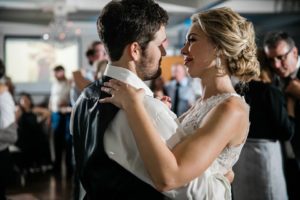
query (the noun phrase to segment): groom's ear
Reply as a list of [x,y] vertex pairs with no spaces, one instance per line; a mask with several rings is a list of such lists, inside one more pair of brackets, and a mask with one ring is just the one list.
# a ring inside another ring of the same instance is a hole
[[140,59],[141,53],[141,49],[140,45],[136,42],[134,42],[130,44],[128,50],[130,52],[128,52],[130,56],[134,61],[138,61]]

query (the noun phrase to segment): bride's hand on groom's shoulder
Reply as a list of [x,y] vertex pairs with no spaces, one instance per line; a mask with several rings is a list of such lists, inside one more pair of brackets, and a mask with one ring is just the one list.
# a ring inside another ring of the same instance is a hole
[[112,79],[107,82],[104,82],[102,88],[101,86],[101,91],[102,91],[110,95],[110,96],[99,100],[100,103],[111,103],[120,108],[125,110],[130,109],[138,104],[143,104],[143,100],[145,95],[145,90],[143,89],[137,89],[134,87],[129,85],[129,84],[116,80]]

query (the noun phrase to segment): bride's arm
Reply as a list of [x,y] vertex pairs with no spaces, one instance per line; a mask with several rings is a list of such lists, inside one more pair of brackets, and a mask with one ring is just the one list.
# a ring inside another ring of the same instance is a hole
[[235,102],[226,102],[217,107],[215,111],[204,124],[201,128],[178,144],[171,150],[166,145],[161,139],[158,132],[153,126],[152,121],[147,113],[142,101],[143,95],[141,91],[136,92],[133,88],[123,84],[116,85],[110,83],[109,86],[114,86],[113,97],[101,101],[106,102],[111,102],[125,110],[129,124],[133,132],[138,148],[147,170],[156,188],[161,191],[165,191],[182,186],[202,174],[211,164],[229,142],[235,133],[244,131],[247,121],[247,116],[242,108]]

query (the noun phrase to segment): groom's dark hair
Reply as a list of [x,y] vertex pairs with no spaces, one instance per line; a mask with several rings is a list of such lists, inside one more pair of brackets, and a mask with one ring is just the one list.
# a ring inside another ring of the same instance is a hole
[[120,59],[122,55],[124,48],[129,44],[133,42],[138,42],[143,52],[146,49],[149,42],[154,39],[155,33],[159,30],[162,25],[166,25],[168,21],[168,17],[167,12],[156,3],[152,0],[124,0],[120,1],[112,1],[105,6],[102,11],[97,21],[97,27],[100,38],[104,43],[112,62]]

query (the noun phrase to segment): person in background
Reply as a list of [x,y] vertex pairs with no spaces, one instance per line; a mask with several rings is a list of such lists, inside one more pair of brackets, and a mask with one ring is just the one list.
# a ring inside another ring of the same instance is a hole
[[[94,81],[101,80],[105,71],[106,67],[108,63],[108,60],[104,60],[96,62],[96,69],[94,77]],[[91,81],[90,83],[92,83]]]
[[258,50],[258,59],[260,63],[260,68],[261,72],[259,78],[250,82],[248,87],[239,89],[250,107],[250,121],[251,123],[247,140],[239,160],[233,169],[235,173],[235,180],[233,183],[233,195],[235,200],[248,200],[252,199],[259,200],[287,200],[288,198],[284,173],[282,153],[280,142],[287,141],[293,137],[295,124],[294,117],[294,108],[290,98],[286,100],[282,92],[272,84],[273,75],[263,49]]
[[194,91],[193,83],[192,79],[187,76],[187,73],[185,67],[181,64],[177,63],[172,65],[172,78],[174,79],[167,83],[165,87],[167,92],[171,99],[172,103],[172,111],[178,116],[182,115],[185,112],[193,105],[196,100],[196,95]]
[[5,194],[7,185],[11,181],[13,173],[12,168],[13,170],[13,166],[12,159],[8,147],[13,144],[17,141],[17,127],[15,121],[15,106],[13,98],[9,92],[8,88],[6,84],[5,75],[5,68],[4,64],[0,58],[0,200],[6,200],[6,196]]
[[30,168],[40,170],[43,165],[52,165],[50,150],[49,141],[48,137],[45,132],[45,126],[47,126],[50,121],[51,114],[49,110],[46,108],[35,106],[33,102],[30,94],[25,92],[21,92],[17,107],[16,116],[17,121],[18,125],[18,139],[15,145],[21,150],[20,160],[18,160],[18,165],[22,167],[23,170],[30,170]]
[[286,175],[289,198],[293,200],[300,199],[300,191],[298,187],[293,183],[300,181],[300,69],[300,58],[298,54],[298,50],[292,37],[288,33],[281,31],[275,31],[267,34],[264,39],[264,50],[266,54],[272,69],[275,73],[277,75],[274,80],[274,85],[279,88],[290,101],[292,100],[294,105],[295,123],[295,132],[294,136],[291,141],[284,142],[285,167],[285,171]]
[[154,95],[155,98],[159,98],[160,99],[165,96],[169,96],[168,95],[167,91],[165,87],[165,83],[163,77],[162,78],[161,76],[157,78],[150,81],[150,85],[149,87],[152,91]]
[[91,47],[90,48],[94,50],[95,54],[94,55],[94,62],[99,61],[105,60],[109,60],[109,57],[106,50],[103,42],[101,41],[94,41],[91,45]]
[[65,149],[66,154],[65,158],[66,172],[67,177],[71,177],[73,173],[72,154],[72,139],[69,128],[70,116],[72,109],[70,105],[70,91],[71,85],[70,81],[66,79],[64,67],[60,66],[56,66],[53,70],[54,71],[55,79],[54,83],[52,84],[50,97],[49,104],[49,108],[51,112],[51,125],[54,135],[55,158],[54,165],[54,172],[60,179],[62,171],[62,158],[63,160],[62,154]]
[[95,51],[93,49],[89,49],[85,52],[87,53],[85,54],[89,65],[92,66],[94,62],[95,58]]
[[11,78],[7,76],[3,77],[5,78],[5,82],[11,95],[14,97],[15,93],[15,86]]
[[85,87],[89,84],[95,81],[97,77],[100,77],[103,73],[105,69],[105,63],[107,63],[109,59],[108,55],[105,49],[104,44],[100,41],[94,41],[90,46],[86,52],[86,56],[88,60],[89,66],[85,67],[81,70],[79,70],[73,71],[73,83],[70,96],[71,100],[71,104],[74,105],[80,94]]
[[[87,51],[86,56],[90,65],[84,68],[83,67],[82,75],[87,81],[91,82],[95,81],[96,69],[97,71],[97,65],[102,61],[106,61],[108,60],[108,56],[103,43],[100,41],[94,41],[90,46]],[[79,85],[78,89],[81,91],[82,91],[83,87]],[[77,85],[76,79],[75,78],[76,87]]]

